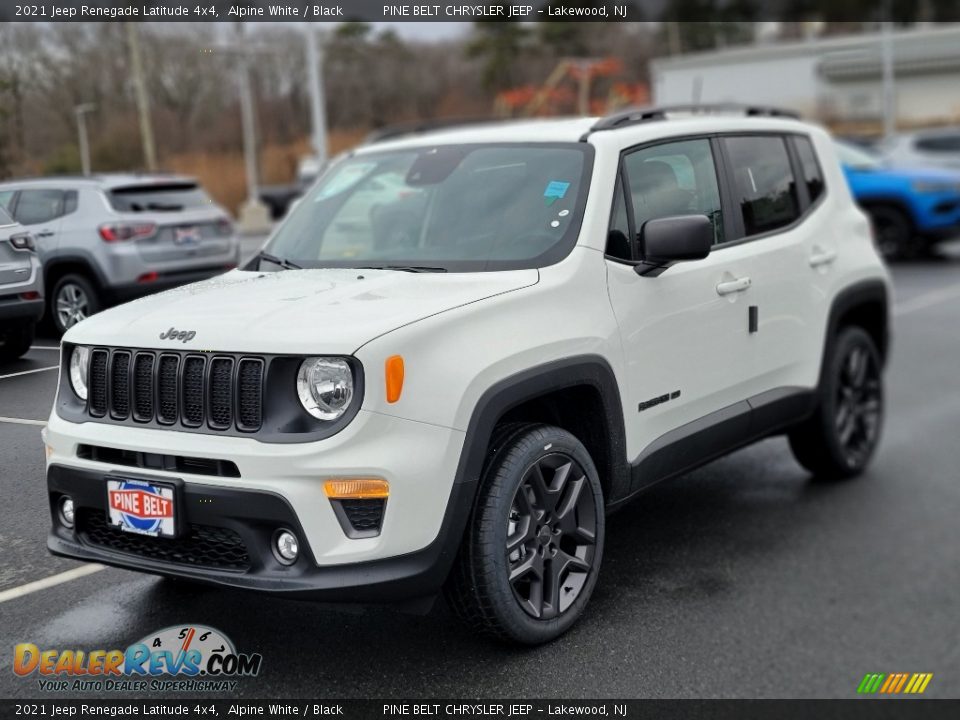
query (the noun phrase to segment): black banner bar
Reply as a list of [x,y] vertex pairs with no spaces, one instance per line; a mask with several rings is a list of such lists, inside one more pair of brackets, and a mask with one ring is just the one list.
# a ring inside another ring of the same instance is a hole
[[696,2],[681,0],[508,0],[504,2],[449,2],[396,0],[166,0],[4,0],[0,5],[0,22],[90,22],[113,21],[214,22],[256,21],[261,22],[335,22],[339,21],[448,22],[554,21],[559,22],[662,21],[699,22],[736,21],[824,21],[833,22],[887,20],[906,22],[921,20],[948,21],[960,20],[960,2],[937,3],[932,10],[922,11],[919,3],[892,3],[886,16],[882,3],[862,1],[839,3],[828,0],[736,0],[703,0]]

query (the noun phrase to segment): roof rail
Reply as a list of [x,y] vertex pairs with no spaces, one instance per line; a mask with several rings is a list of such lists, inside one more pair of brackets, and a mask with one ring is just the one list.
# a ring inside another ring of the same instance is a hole
[[371,144],[413,135],[417,135],[435,131],[465,126],[497,123],[502,121],[496,118],[445,118],[415,122],[384,127],[373,131],[364,139],[363,144]]
[[603,117],[591,127],[590,132],[617,129],[650,121],[667,119],[668,114],[675,113],[709,114],[715,113],[741,114],[753,117],[775,117],[799,119],[800,115],[793,111],[774,107],[732,103],[718,103],[716,104],[685,104],[631,108]]

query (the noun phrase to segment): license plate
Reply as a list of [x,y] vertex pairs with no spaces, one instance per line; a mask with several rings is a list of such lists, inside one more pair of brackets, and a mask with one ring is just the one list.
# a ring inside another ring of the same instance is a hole
[[195,227],[180,227],[174,229],[174,244],[184,246],[190,246],[199,244],[201,239],[201,232],[199,228]]
[[173,486],[140,480],[118,478],[107,480],[108,523],[122,531],[151,536],[175,537],[176,533],[175,516],[175,494]]

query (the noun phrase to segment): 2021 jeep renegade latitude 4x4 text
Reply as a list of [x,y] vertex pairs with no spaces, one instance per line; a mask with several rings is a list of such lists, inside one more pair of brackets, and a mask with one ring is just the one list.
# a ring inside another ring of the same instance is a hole
[[52,553],[143,571],[233,587],[336,601],[413,601],[443,593],[458,615],[482,632],[521,643],[544,642],[567,630],[583,612],[601,571],[606,514],[648,487],[759,439],[786,432],[798,462],[821,478],[844,478],[863,472],[878,443],[883,412],[882,371],[888,347],[888,278],[873,246],[868,222],[852,201],[827,133],[774,110],[701,107],[628,111],[605,118],[458,127],[388,139],[361,147],[332,166],[244,269],[109,310],[72,327],[64,338],[58,396],[46,430]]

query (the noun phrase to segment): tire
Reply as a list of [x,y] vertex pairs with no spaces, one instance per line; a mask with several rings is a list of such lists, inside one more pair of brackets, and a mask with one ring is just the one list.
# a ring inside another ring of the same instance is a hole
[[31,323],[17,325],[0,331],[0,361],[10,361],[18,359],[28,352],[35,338],[35,324]]
[[48,313],[54,328],[61,334],[80,321],[94,314],[100,310],[101,304],[97,291],[87,278],[78,274],[67,274],[60,278],[55,284],[49,300]]
[[497,429],[458,557],[444,590],[447,601],[458,617],[480,634],[515,643],[531,645],[549,642],[567,631],[581,616],[595,586],[603,553],[605,521],[603,494],[596,468],[585,447],[570,433],[554,426],[519,424]]
[[874,228],[875,241],[878,251],[886,260],[907,259],[915,257],[921,250],[923,243],[917,239],[912,222],[908,215],[898,208],[890,205],[877,205],[866,208]]
[[871,336],[860,327],[852,326],[841,329],[831,346],[818,393],[817,408],[813,416],[789,435],[791,449],[798,462],[820,480],[841,480],[861,474],[874,454],[880,438],[884,413],[882,375],[882,364],[879,353]]

